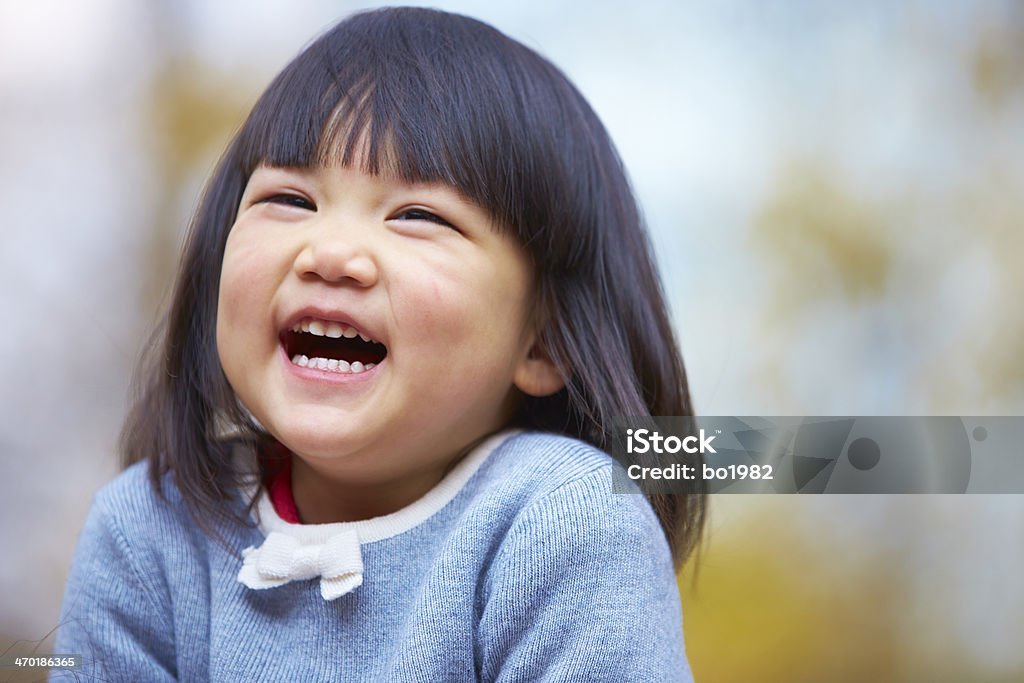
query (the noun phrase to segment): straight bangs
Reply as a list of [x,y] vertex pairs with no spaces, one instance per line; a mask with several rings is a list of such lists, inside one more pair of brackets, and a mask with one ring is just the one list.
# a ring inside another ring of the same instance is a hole
[[579,136],[581,108],[587,119],[596,121],[582,97],[553,65],[484,23],[465,17],[412,8],[359,13],[329,30],[309,46],[278,75],[256,105],[236,140],[237,166],[246,179],[258,165],[298,167],[341,165],[413,183],[443,183],[487,211],[499,229],[511,231],[537,260],[564,262],[592,235],[574,234],[586,205],[597,179],[579,171],[599,165],[580,163],[593,155],[589,133]]

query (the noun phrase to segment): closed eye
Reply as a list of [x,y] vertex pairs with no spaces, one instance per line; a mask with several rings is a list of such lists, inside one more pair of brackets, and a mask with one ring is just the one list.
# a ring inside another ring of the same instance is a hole
[[287,193],[275,194],[259,200],[257,203],[274,204],[278,204],[295,207],[303,210],[316,211],[317,209],[316,205],[306,198],[300,195]]
[[446,227],[455,228],[454,225],[445,219],[429,211],[422,209],[407,209],[400,212],[393,217],[393,220],[411,220],[432,222]]

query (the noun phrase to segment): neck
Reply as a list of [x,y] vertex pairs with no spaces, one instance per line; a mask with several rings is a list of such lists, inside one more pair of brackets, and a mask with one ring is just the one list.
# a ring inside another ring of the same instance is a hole
[[306,524],[315,524],[360,521],[393,513],[420,499],[443,479],[449,470],[462,458],[463,453],[453,462],[405,477],[398,481],[346,481],[320,471],[301,458],[293,455],[292,468],[292,493],[301,521]]

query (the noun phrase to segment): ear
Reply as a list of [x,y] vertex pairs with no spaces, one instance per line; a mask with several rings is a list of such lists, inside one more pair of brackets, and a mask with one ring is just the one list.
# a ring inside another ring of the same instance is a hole
[[513,379],[514,385],[521,391],[529,396],[538,397],[546,396],[555,393],[564,387],[565,382],[560,372],[539,343],[535,342],[531,346],[525,358],[522,359],[516,369]]

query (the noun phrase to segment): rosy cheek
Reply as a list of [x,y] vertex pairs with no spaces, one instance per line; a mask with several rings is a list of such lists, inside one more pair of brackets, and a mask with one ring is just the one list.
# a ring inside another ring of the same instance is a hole
[[233,243],[229,241],[222,264],[221,275],[221,295],[223,300],[225,296],[230,297],[230,303],[241,303],[246,299],[258,297],[265,286],[281,267],[281,258],[274,259],[272,250],[259,246],[250,239],[240,239]]
[[218,308],[218,328],[222,327],[221,322],[230,324],[233,320],[244,316],[243,309],[245,305],[245,288],[240,285],[244,280],[233,266],[233,264],[226,261],[221,274]]
[[439,284],[436,279],[429,279],[429,285],[432,297],[435,301],[441,297],[441,288]]

